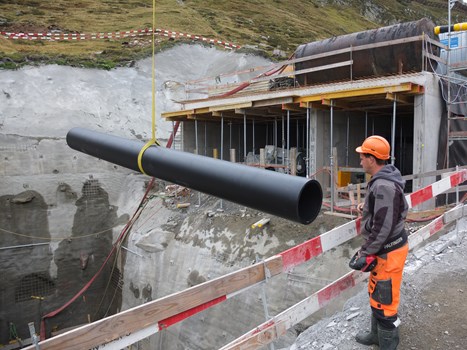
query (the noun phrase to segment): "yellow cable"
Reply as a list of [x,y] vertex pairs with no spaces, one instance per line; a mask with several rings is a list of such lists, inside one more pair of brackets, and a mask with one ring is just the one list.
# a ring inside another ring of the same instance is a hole
[[142,158],[145,151],[153,144],[160,145],[156,138],[156,110],[155,105],[156,107],[155,80],[155,23],[156,19],[155,0],[153,0],[153,26],[152,55],[152,137],[141,149],[138,155],[137,163],[139,169],[143,174],[148,175],[144,170],[142,164]]
[[155,7],[155,0],[153,0],[153,30],[152,51],[152,140],[156,141],[156,128],[155,107],[156,102],[155,99],[155,23],[156,19],[155,16],[156,12]]

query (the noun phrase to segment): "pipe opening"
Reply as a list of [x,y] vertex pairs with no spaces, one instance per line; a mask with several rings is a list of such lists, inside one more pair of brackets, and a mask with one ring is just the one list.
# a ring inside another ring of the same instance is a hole
[[298,213],[301,224],[308,224],[315,220],[319,213],[321,208],[323,195],[321,186],[317,180],[311,180],[306,183],[299,195],[298,208]]

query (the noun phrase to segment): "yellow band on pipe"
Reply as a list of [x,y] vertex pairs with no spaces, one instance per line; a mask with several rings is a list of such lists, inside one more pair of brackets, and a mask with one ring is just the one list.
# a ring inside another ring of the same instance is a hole
[[148,175],[144,170],[142,164],[142,158],[145,151],[152,145],[157,143],[158,142],[154,139],[151,139],[142,147],[138,155],[137,161],[140,172],[146,175]]

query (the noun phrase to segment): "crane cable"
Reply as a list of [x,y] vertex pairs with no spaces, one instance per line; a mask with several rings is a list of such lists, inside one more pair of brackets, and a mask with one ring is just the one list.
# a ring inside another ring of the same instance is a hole
[[148,175],[144,170],[142,164],[142,158],[144,153],[148,148],[154,144],[160,147],[160,143],[156,140],[156,111],[155,107],[156,103],[155,96],[156,96],[155,91],[156,87],[155,86],[155,35],[154,31],[155,27],[155,17],[156,12],[155,7],[155,0],[153,0],[153,27],[152,25],[153,30],[152,51],[152,111],[152,138],[143,146],[138,155],[137,161],[139,170],[144,174]]

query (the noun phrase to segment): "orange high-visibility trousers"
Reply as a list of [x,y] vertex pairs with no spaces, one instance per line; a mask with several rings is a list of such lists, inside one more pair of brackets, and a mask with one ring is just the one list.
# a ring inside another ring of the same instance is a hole
[[402,275],[404,266],[408,252],[408,244],[405,244],[404,246],[395,250],[377,257],[377,266],[371,271],[368,286],[368,290],[370,297],[370,303],[371,307],[382,311],[385,317],[389,317],[397,315],[400,298],[400,290],[402,279]]

